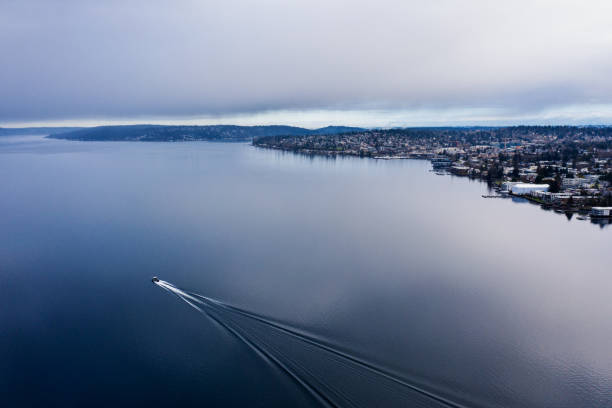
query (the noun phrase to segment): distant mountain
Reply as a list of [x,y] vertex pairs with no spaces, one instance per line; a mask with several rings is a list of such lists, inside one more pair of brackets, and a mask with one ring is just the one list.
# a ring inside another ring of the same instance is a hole
[[249,141],[258,137],[277,136],[298,136],[316,134],[316,135],[346,133],[365,130],[360,128],[333,126],[312,130],[298,127],[272,125],[274,126],[246,126],[224,125],[196,126],[134,125],[124,125],[122,126],[104,126],[89,128],[85,128],[64,133],[50,135],[51,138],[86,141],[195,141],[199,140],[220,141]]
[[0,136],[27,135],[52,135],[78,130],[83,128],[77,127],[30,127],[26,128],[0,128]]

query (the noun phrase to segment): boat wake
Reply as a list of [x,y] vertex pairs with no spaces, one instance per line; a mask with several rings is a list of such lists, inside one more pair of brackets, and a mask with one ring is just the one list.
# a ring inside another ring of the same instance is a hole
[[155,284],[176,296],[198,311],[211,319],[239,339],[264,360],[284,372],[324,407],[368,407],[377,406],[394,407],[466,407],[464,405],[407,380],[392,372],[332,345],[323,339],[287,325],[194,292],[183,290],[166,281],[154,280]]

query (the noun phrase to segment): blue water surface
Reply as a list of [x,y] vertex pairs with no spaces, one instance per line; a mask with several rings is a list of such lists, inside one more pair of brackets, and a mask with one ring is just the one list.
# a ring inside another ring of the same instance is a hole
[[[273,362],[257,354],[232,333],[150,282],[154,274],[176,285],[285,324],[385,370],[411,384],[459,405],[478,407],[612,407],[612,227],[566,217],[522,201],[482,198],[488,187],[479,182],[431,173],[428,161],[308,157],[256,148],[246,144],[194,142],[176,143],[78,142],[47,139],[41,136],[0,137],[0,392],[3,407],[41,406],[319,406],[319,401]],[[251,323],[236,321],[270,347],[311,371],[321,394],[339,392],[361,407],[374,395],[381,395],[380,406],[430,406],[409,391],[397,396],[364,370],[335,368],[333,359]]]

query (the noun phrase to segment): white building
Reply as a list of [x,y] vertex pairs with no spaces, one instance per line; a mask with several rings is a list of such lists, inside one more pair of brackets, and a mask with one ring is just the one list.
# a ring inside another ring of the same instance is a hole
[[549,185],[547,184],[536,184],[518,183],[511,186],[510,189],[511,192],[518,195],[527,194],[538,191],[548,191]]
[[549,203],[553,203],[562,202],[568,200],[572,195],[568,193],[554,193],[542,191],[535,191],[529,194],[538,198],[545,202]]
[[562,187],[565,188],[572,188],[579,187],[583,181],[583,179],[577,178],[571,178],[567,177],[562,179]]
[[612,207],[592,207],[591,212],[591,217],[601,217],[599,218],[606,217],[612,217]]
[[563,188],[576,188],[587,187],[593,184],[597,181],[598,176],[594,175],[586,175],[582,178],[571,178],[567,177],[562,179],[562,184]]

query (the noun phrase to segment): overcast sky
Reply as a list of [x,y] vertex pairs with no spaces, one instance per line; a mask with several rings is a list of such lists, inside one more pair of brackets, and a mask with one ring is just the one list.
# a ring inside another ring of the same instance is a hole
[[163,0],[130,1],[126,0],[0,0],[0,125],[63,123],[86,124],[152,122],[177,123],[285,123],[315,126],[329,123],[368,126],[489,123],[612,123],[612,1],[608,0],[455,0],[322,0],[197,1]]

